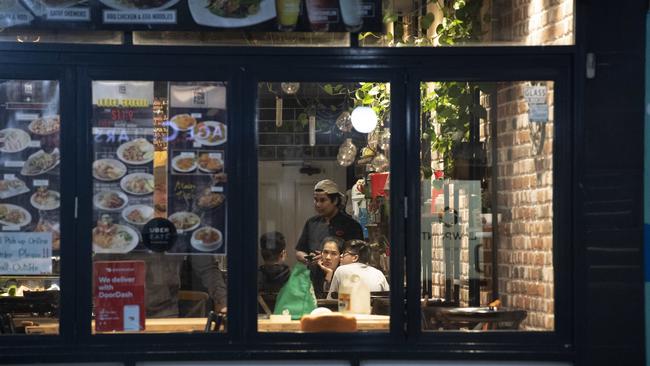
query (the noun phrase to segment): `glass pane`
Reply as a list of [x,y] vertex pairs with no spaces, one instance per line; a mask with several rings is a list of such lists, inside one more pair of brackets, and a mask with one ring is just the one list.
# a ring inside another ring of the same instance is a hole
[[244,46],[249,47],[253,46],[274,47],[348,47],[350,43],[350,37],[348,33],[340,33],[274,32],[162,32],[146,31],[148,32],[133,32],[133,43],[137,45],[195,46]]
[[58,334],[60,239],[60,221],[61,181],[59,164],[61,159],[60,146],[60,108],[59,82],[49,80],[0,80],[0,334]]
[[92,127],[93,137],[93,208],[95,225],[92,230],[94,279],[93,292],[94,308],[93,332],[135,331],[148,332],[179,332],[204,331],[208,318],[221,325],[226,307],[226,210],[227,182],[225,170],[227,137],[226,102],[226,84],[218,82],[94,81],[92,85],[93,110]]
[[554,87],[551,81],[471,83],[463,82],[422,82],[422,148],[421,205],[422,303],[423,329],[428,331],[445,330],[469,330],[484,331],[501,330],[554,331],[553,194]]
[[575,0],[546,1],[540,0],[523,1],[495,0],[469,1],[461,0],[437,0],[433,1],[384,1],[385,32],[381,34],[361,33],[360,44],[367,47],[421,46],[466,46],[470,45],[485,46],[510,46],[572,45],[576,42],[574,36]]
[[259,94],[257,114],[259,171],[259,219],[258,226],[260,250],[258,276],[258,332],[327,332],[374,331],[387,332],[389,328],[389,251],[390,244],[389,207],[390,89],[387,83],[355,83],[263,82],[258,85]]

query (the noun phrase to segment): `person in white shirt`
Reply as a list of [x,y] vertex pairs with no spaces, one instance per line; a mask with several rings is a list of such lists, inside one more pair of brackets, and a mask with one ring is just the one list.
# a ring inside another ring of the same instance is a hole
[[370,258],[370,250],[369,246],[365,241],[359,240],[352,240],[345,243],[345,246],[341,256],[340,264],[333,276],[327,298],[332,298],[331,294],[338,291],[338,290],[345,277],[355,274],[359,276],[371,292],[385,291],[389,291],[389,285],[383,273],[379,270],[367,264]]

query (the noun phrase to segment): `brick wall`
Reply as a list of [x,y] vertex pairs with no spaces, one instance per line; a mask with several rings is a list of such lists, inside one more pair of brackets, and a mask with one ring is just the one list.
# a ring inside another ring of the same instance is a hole
[[488,8],[491,15],[492,23],[490,27],[486,27],[485,31],[489,32],[487,36],[490,41],[499,42],[510,42],[527,45],[568,45],[574,43],[574,0],[493,0],[485,2],[485,8]]
[[[496,83],[496,106],[490,106],[488,96],[482,97],[482,104],[489,109],[494,108],[488,115],[496,116],[496,120],[482,121],[481,138],[489,147],[496,139],[497,149],[495,157],[488,147],[488,166],[495,160],[496,169],[491,172],[497,176],[496,199],[487,206],[499,213],[501,220],[498,226],[498,241],[496,247],[499,297],[504,307],[525,310],[529,313],[520,328],[527,330],[554,330],[553,239],[553,150],[553,83],[543,82],[548,91],[547,99],[550,121],[544,124],[528,122],[528,106],[523,96],[523,90],[530,82],[510,83]],[[491,14],[492,24],[485,28],[484,42],[510,42],[521,44],[552,45],[573,43],[573,0],[485,0],[483,12]],[[432,243],[433,273],[433,297],[444,297],[445,271],[444,253],[442,240],[436,241],[434,236]],[[491,239],[485,237],[483,252],[484,283],[481,289],[481,306],[491,302],[491,288],[493,244]],[[468,241],[464,238],[460,244],[461,272],[460,304],[465,307],[468,303],[468,291],[465,283],[468,278]],[[433,234],[442,232],[442,225],[434,223],[431,229]],[[496,123],[496,137],[490,134],[491,123]],[[461,199],[460,216],[464,216]]]
[[[523,88],[530,83],[500,83],[497,88],[497,157],[497,194],[496,211],[502,214],[502,221],[499,227],[499,239],[497,255],[500,297],[504,306],[527,310],[529,314],[521,326],[528,330],[554,330],[553,229],[552,145],[553,141],[553,85],[549,81],[547,85],[550,122],[543,125],[528,122],[528,107],[523,97]],[[574,31],[574,0],[494,0],[493,4],[497,9],[498,21],[492,28],[499,28],[494,36],[525,44],[557,45],[573,43]]]
[[[500,298],[504,306],[528,311],[528,316],[522,325],[526,329],[554,330],[553,271],[553,206],[552,167],[553,121],[542,124],[528,121],[527,104],[523,97],[524,83],[500,83],[497,89],[497,153],[496,157],[497,173],[497,198],[495,209],[503,216],[498,228],[499,239],[497,253]],[[553,86],[551,82],[547,84],[548,91],[549,114],[552,115]]]

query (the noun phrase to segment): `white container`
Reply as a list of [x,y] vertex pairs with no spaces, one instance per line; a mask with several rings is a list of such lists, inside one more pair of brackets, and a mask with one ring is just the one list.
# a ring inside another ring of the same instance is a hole
[[368,286],[361,280],[360,276],[355,274],[350,276],[346,276],[343,280],[341,286],[339,287],[338,302],[339,312],[343,313],[362,314],[371,314],[370,297],[370,292]]

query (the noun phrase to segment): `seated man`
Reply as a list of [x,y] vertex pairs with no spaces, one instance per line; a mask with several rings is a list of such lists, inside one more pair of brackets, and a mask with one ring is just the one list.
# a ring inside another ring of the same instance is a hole
[[273,292],[279,292],[290,276],[290,268],[284,262],[287,256],[286,249],[286,242],[282,233],[276,231],[263,234],[260,239],[260,243],[261,255],[265,263],[258,268],[258,291],[270,293]]
[[365,241],[359,240],[352,240],[345,243],[345,247],[341,256],[340,265],[336,270],[332,279],[327,298],[331,298],[332,292],[337,292],[344,278],[355,274],[359,276],[371,292],[385,291],[389,291],[389,285],[383,273],[377,269],[368,264],[370,257],[370,247]]

